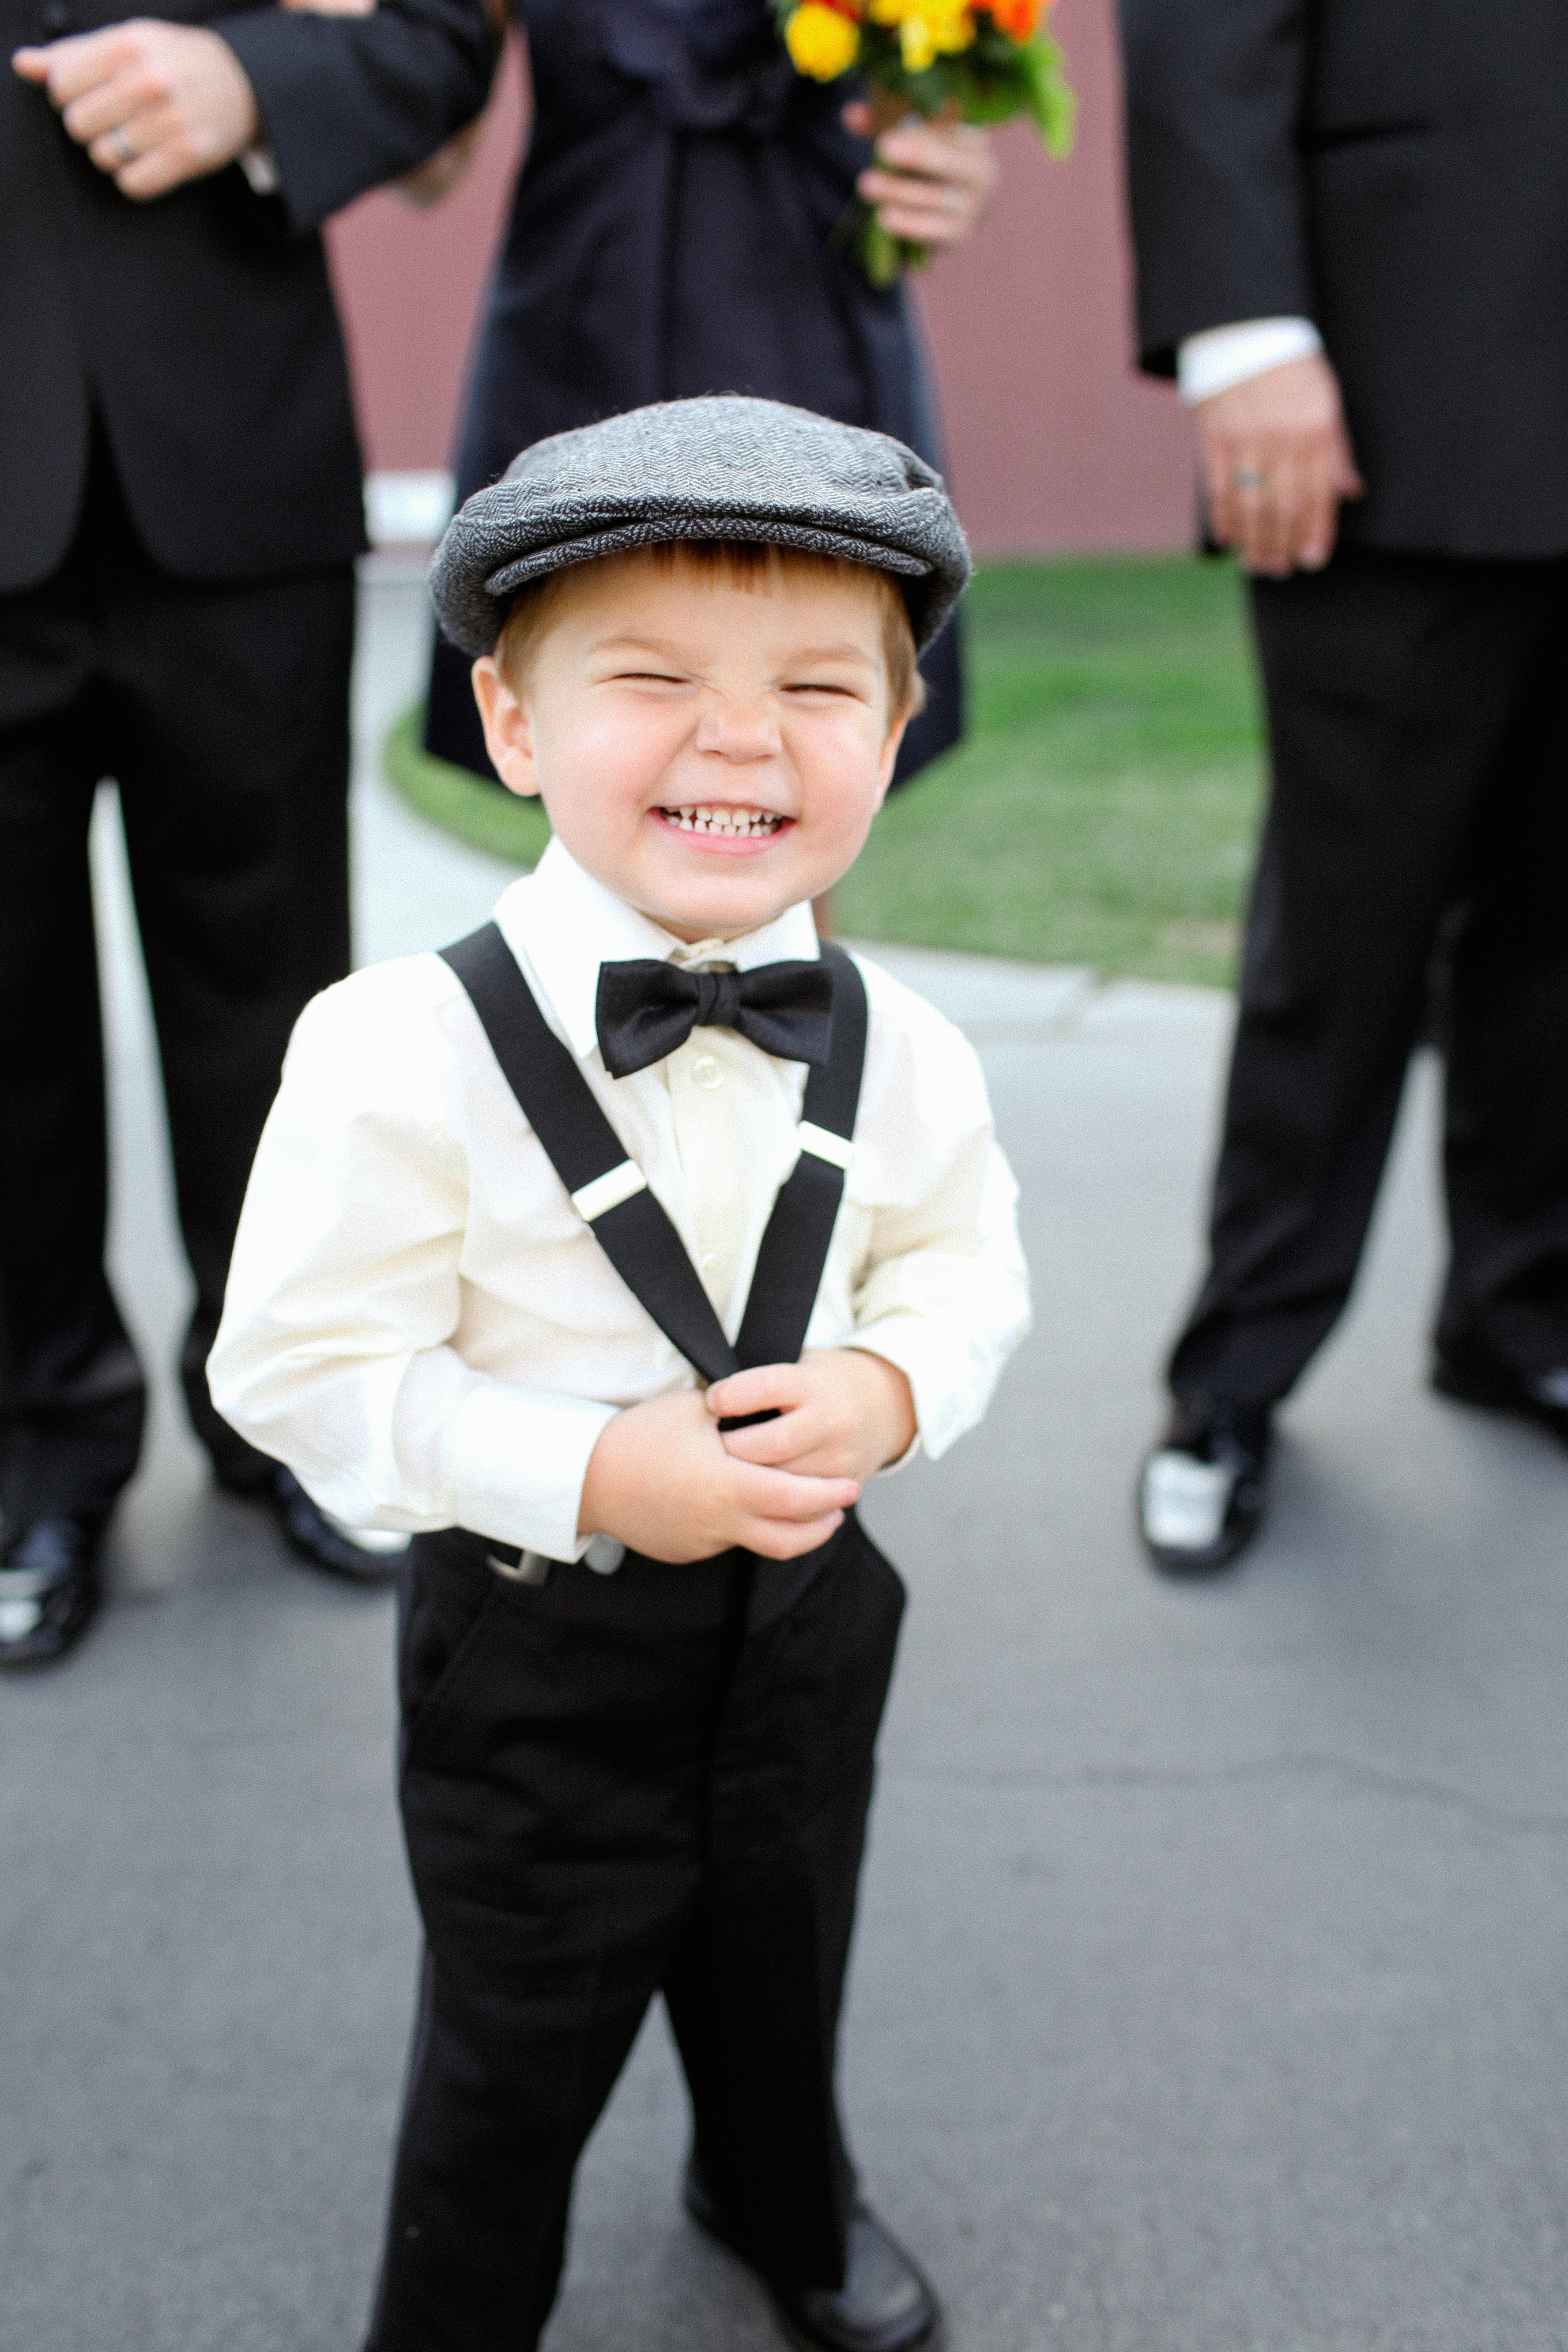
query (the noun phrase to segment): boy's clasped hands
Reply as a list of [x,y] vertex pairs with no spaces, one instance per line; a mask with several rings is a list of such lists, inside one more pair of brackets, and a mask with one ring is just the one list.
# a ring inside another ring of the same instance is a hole
[[[905,1454],[917,1432],[909,1381],[893,1364],[869,1351],[842,1348],[806,1351],[798,1363],[764,1366],[739,1372],[708,1388],[670,1392],[626,1409],[605,1426],[591,1456],[583,1493],[580,1532],[605,1534],[654,1559],[684,1563],[738,1546],[775,1560],[797,1557],[827,1542],[872,1473]],[[720,1422],[770,1412],[778,1418],[722,1431]]]

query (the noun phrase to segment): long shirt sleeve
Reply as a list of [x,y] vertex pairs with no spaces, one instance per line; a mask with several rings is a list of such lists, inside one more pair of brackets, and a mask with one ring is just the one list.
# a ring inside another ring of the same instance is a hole
[[382,0],[368,15],[325,15],[272,5],[211,19],[247,72],[256,96],[271,180],[296,233],[310,231],[353,198],[420,163],[485,107],[498,49],[480,0]]
[[1119,0],[1124,65],[1127,170],[1137,278],[1137,330],[1142,365],[1154,374],[1174,374],[1178,345],[1191,335],[1247,320],[1316,317],[1303,166],[1297,136],[1312,58],[1310,0]]
[[[287,1463],[321,1504],[354,1525],[415,1531],[455,1525],[559,1558],[581,1554],[577,1513],[590,1453],[615,1412],[696,1378],[604,1257],[510,1095],[460,983],[435,955],[367,970],[316,1000],[299,1023],[251,1179],[210,1375],[218,1409],[255,1444]],[[910,1377],[922,1444],[938,1454],[981,1417],[1005,1358],[1028,1324],[1027,1281],[1016,1229],[1013,1179],[994,1142],[979,1064],[959,1033],[899,983],[868,964],[868,1043],[855,1151],[807,1344],[865,1346]],[[618,1082],[604,1073],[588,1017],[602,939],[589,957],[581,943],[595,887],[553,849],[550,866],[506,894],[497,918],[617,1131],[674,1222],[730,1335],[739,1328],[766,1217],[795,1153],[803,1074],[727,1032],[702,1031],[666,1062]],[[739,945],[760,961],[816,944],[787,919]],[[623,908],[621,949],[670,941]]]

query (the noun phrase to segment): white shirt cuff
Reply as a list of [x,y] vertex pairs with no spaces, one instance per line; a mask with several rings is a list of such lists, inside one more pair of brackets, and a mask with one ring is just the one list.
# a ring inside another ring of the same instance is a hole
[[447,1429],[444,1486],[454,1522],[479,1534],[556,1559],[576,1559],[592,1538],[577,1533],[582,1491],[590,1457],[604,1428],[616,1417],[616,1408],[584,1399],[510,1388],[498,1381],[485,1381],[468,1391]]
[[916,1437],[905,1454],[882,1468],[888,1472],[903,1466],[921,1450],[935,1460],[979,1414],[963,1410],[968,1400],[953,1394],[953,1348],[942,1342],[951,1335],[929,1330],[919,1314],[894,1311],[853,1332],[842,1344],[882,1357],[905,1375],[910,1384],[917,1423]]
[[260,197],[277,194],[281,185],[281,176],[270,146],[257,144],[243,151],[237,159],[254,194]]
[[1318,330],[1307,319],[1290,317],[1254,320],[1206,331],[1184,339],[1177,347],[1177,381],[1181,400],[1193,406],[1235,385],[1296,359],[1320,352],[1323,347]]

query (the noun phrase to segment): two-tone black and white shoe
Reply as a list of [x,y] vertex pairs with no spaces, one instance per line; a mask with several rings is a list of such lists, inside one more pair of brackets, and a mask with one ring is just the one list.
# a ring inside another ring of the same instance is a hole
[[98,1562],[103,1520],[61,1515],[37,1519],[17,1531],[0,1551],[0,1667],[17,1668],[47,1665],[64,1658],[82,1637],[97,1611],[100,1596]]
[[1203,1406],[1177,1400],[1164,1435],[1143,1461],[1136,1491],[1139,1528],[1153,1566],[1169,1576],[1202,1576],[1229,1567],[1257,1535],[1265,1517],[1271,1426],[1268,1408],[1220,1403]]
[[376,1590],[395,1585],[409,1541],[405,1536],[355,1528],[331,1515],[313,1499],[287,1467],[277,1462],[266,1461],[242,1475],[220,1467],[216,1481],[227,1492],[261,1504],[272,1511],[291,1550],[312,1567],[335,1579]]

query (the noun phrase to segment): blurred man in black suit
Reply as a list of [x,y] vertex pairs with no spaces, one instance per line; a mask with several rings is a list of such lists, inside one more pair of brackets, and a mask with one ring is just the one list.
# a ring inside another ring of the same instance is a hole
[[271,1502],[298,1546],[324,1568],[374,1580],[386,1572],[215,1415],[204,1376],[246,1178],[293,1020],[308,997],[347,970],[348,690],[355,558],[363,544],[358,446],[318,224],[353,196],[421,161],[483,106],[494,54],[480,0],[387,0],[374,14],[325,16],[194,0],[181,21],[117,21],[106,0],[0,0],[14,71],[0,70],[0,1664],[62,1655],[92,1613],[99,1534],[137,1458],[144,1405],[142,1376],[102,1270],[106,1148],[98,985],[85,841],[96,782],[117,778],[163,1062],[183,1233],[198,1294],[183,1360],[190,1412],[224,1484]]
[[1251,907],[1205,1281],[1171,1359],[1172,1424],[1143,1468],[1141,1522],[1155,1563],[1176,1572],[1223,1567],[1254,1533],[1263,1512],[1271,1415],[1341,1312],[1354,1276],[1441,934],[1447,976],[1447,1186],[1452,1259],[1437,1320],[1433,1381],[1445,1393],[1526,1416],[1568,1440],[1568,15],[1557,0],[1501,0],[1479,16],[1454,0],[1121,0],[1142,364],[1178,379],[1195,416],[1212,530],[1249,568],[1270,735],[1274,784]]

